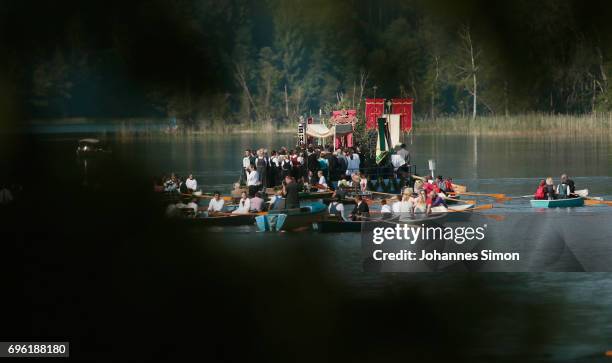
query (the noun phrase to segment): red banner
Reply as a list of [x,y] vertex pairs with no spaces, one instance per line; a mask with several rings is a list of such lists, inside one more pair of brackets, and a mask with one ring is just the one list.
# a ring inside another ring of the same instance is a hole
[[384,111],[384,104],[385,100],[382,98],[374,98],[372,99],[366,99],[365,113],[366,121],[366,129],[377,129],[377,119],[383,115]]
[[[398,99],[392,99],[392,114],[400,114],[400,128],[402,132],[410,132],[412,128],[412,120],[413,98],[402,98]],[[367,111],[367,105],[366,108]]]

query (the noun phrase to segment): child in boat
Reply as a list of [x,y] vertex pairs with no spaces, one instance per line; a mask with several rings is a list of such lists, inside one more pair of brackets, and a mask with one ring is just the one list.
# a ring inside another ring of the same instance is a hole
[[542,179],[540,182],[538,187],[534,195],[534,199],[537,200],[542,200],[546,199],[546,181]]

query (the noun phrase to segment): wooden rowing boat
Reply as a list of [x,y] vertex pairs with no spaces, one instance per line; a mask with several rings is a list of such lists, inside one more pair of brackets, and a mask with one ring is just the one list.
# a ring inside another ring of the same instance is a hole
[[423,214],[407,215],[392,215],[387,218],[372,219],[357,221],[345,221],[338,218],[331,218],[313,223],[313,229],[320,233],[334,233],[353,232],[370,231],[378,227],[393,227],[398,224],[420,225],[424,224],[427,225],[439,223],[443,222],[447,215],[447,213],[438,213],[427,216]]
[[550,200],[530,200],[531,206],[535,208],[559,208],[576,207],[580,207],[584,205],[584,197],[577,197],[575,198],[558,199]]
[[256,216],[261,215],[261,213],[250,213],[246,214],[228,214],[205,217],[187,218],[185,219],[189,224],[201,227],[222,227],[237,226],[250,225],[254,224]]
[[323,203],[317,202],[310,205],[294,209],[276,210],[270,211],[267,215],[257,216],[255,220],[259,231],[293,231],[305,227],[309,227],[315,222],[323,219],[324,214],[326,210],[326,207]]

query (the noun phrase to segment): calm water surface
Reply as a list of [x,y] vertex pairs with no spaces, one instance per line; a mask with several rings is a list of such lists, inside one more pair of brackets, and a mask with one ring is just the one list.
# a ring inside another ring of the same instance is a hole
[[[507,307],[483,317],[491,322],[489,326],[491,343],[502,338],[519,349],[531,343],[513,339],[526,329],[533,329],[528,320],[543,320],[549,327],[543,328],[549,338],[544,342],[543,357],[555,360],[595,359],[612,346],[612,273],[484,273],[479,274],[449,273],[404,274],[400,273],[368,274],[363,272],[359,234],[320,235],[310,232],[294,238],[286,234],[256,234],[251,226],[215,232],[212,238],[251,260],[260,259],[269,263],[282,260],[288,244],[307,243],[317,246],[319,266],[329,274],[336,277],[346,289],[363,296],[376,296],[392,289],[418,287],[421,294],[430,295],[432,299],[444,299],[448,295],[453,296],[475,284],[483,286]],[[556,178],[562,173],[567,173],[574,179],[579,189],[588,188],[592,194],[612,199],[612,142],[604,138],[529,138],[450,136],[418,136],[406,140],[420,173],[426,173],[427,159],[437,160],[437,174],[452,176],[456,183],[466,184],[471,191],[505,193],[513,197],[532,194],[539,179],[548,176]],[[187,139],[162,138],[111,143],[115,155],[137,160],[151,176],[173,172],[183,175],[193,173],[204,191],[221,190],[227,192],[239,177],[243,149],[265,147],[270,150],[295,143],[294,134],[276,135],[204,136]],[[576,220],[573,213],[595,213],[599,220],[612,222],[612,207],[586,207],[559,217],[560,223],[570,225]],[[527,210],[531,213],[556,213],[552,211],[537,211],[529,209],[527,199],[519,199],[496,206],[490,213],[505,215]],[[60,137],[53,141],[71,145],[77,137]],[[482,355],[495,350],[489,343],[483,342]],[[587,245],[590,239],[586,238],[582,242]]]

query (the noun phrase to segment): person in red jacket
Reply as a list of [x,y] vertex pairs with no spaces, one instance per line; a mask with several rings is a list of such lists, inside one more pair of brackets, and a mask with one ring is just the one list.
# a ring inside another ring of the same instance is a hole
[[546,184],[545,180],[541,180],[539,185],[534,195],[534,199],[538,200],[542,200],[546,199]]

